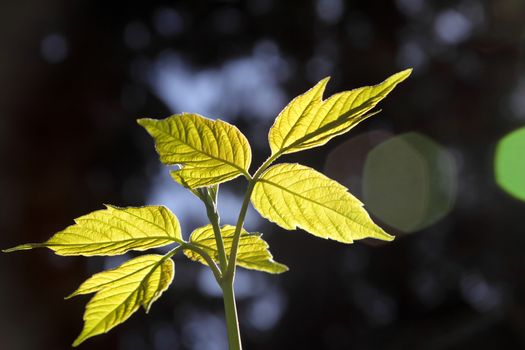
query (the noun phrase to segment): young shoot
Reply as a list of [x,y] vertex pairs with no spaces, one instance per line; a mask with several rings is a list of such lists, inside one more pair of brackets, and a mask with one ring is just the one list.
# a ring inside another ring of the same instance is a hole
[[[335,94],[327,99],[321,99],[329,78],[323,79],[308,91],[292,100],[277,117],[268,134],[271,155],[254,173],[250,172],[252,156],[249,141],[235,126],[221,120],[212,120],[196,114],[186,113],[171,116],[163,120],[139,119],[138,123],[152,136],[161,162],[168,166],[178,165],[180,169],[171,171],[172,179],[193,193],[203,204],[210,224],[195,229],[187,240],[183,239],[178,218],[165,206],[150,206],[121,208],[109,205],[105,208],[77,218],[74,224],[57,233],[45,242],[24,244],[3,251],[8,252],[45,247],[62,256],[110,256],[121,255],[132,250],[141,251],[168,246],[174,247],[164,255],[148,254],[131,259],[116,268],[95,274],[84,282],[68,298],[83,294],[95,294],[86,306],[83,329],[72,345],[76,347],[89,338],[105,333],[125,321],[141,307],[147,312],[173,281],[175,265],[171,257],[180,253],[209,267],[222,291],[230,350],[242,349],[233,285],[237,266],[273,274],[284,273],[289,267],[275,261],[260,233],[252,233],[244,227],[244,220],[250,202],[263,217],[288,230],[301,229],[315,236],[348,244],[367,237],[391,242],[394,238],[374,223],[359,201],[342,185],[309,167],[294,163],[273,164],[283,155],[321,146],[336,136],[346,133],[362,121],[375,114],[374,107],[400,83],[410,75],[411,70],[407,69],[391,76],[381,83]],[[236,225],[221,225],[217,204],[219,185],[240,176],[246,179],[246,188]]]

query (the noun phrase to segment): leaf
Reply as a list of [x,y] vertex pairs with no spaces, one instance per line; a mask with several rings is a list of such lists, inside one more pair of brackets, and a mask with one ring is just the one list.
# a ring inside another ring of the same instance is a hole
[[[237,254],[237,265],[249,269],[257,270],[274,274],[288,271],[288,267],[273,260],[273,256],[269,251],[269,247],[266,241],[263,240],[260,233],[249,233],[243,229],[241,233]],[[219,257],[212,225],[209,225],[195,229],[190,236],[190,242],[204,250],[207,253],[217,262]],[[235,230],[235,226],[226,225],[221,228],[221,232],[227,257],[229,257]],[[198,254],[190,250],[184,250],[184,254],[191,259],[207,265],[206,261]]]
[[391,241],[394,237],[385,232],[371,220],[360,201],[349,193],[345,187],[311,168],[297,164],[279,164],[268,169],[261,177],[255,185],[251,198],[254,207],[264,217],[282,227],[289,230],[299,227],[316,236],[334,240],[345,243],[351,243],[355,240],[369,237],[387,241]]
[[72,346],[78,346],[88,338],[105,333],[125,321],[142,306],[147,313],[151,306],[171,284],[174,276],[174,264],[172,260],[159,255],[144,255],[126,262],[115,269],[102,272],[94,275],[86,281],[72,294],[68,298],[82,294],[96,293],[87,305],[84,315],[84,326],[82,332],[74,342]]
[[251,150],[247,139],[236,127],[221,120],[211,120],[196,114],[181,114],[172,116],[162,120],[146,119],[139,119],[138,123],[146,129],[156,142],[156,149],[162,162],[167,165],[180,165],[181,169],[172,172],[172,175],[177,182],[184,183],[191,188],[206,186],[221,183],[242,175],[249,177],[248,171],[251,161]]
[[195,188],[191,188],[182,177],[178,176],[172,176],[174,180],[182,186],[190,191],[194,195],[202,201],[206,203],[210,198],[214,202],[216,202],[219,189],[219,184],[211,185],[211,186]]
[[412,69],[407,69],[391,76],[383,82],[374,86],[368,86],[336,94],[323,101],[322,96],[329,78],[322,80],[310,90],[291,101],[279,114],[270,130],[268,137],[272,155],[291,153],[323,145],[331,139],[348,131],[360,122],[375,113],[365,114],[374,107],[394,89],[396,85],[406,79],[411,73]]
[[101,255],[118,255],[123,254],[130,250],[142,251],[182,241],[180,225],[178,220],[170,210],[162,206],[153,206],[120,208],[106,205],[107,209],[99,210],[75,219],[76,224],[68,227],[64,230],[57,233],[45,242],[24,244],[4,251],[7,252],[45,247],[52,249],[56,254],[65,256],[76,255],[90,256]]

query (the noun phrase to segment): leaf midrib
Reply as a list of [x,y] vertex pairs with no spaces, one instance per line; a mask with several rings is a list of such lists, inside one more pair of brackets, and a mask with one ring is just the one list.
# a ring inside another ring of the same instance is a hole
[[[283,154],[304,142],[308,142],[308,140],[322,134],[328,128],[336,127],[346,121],[351,117],[359,117],[361,116],[376,106],[379,102],[385,98],[385,91],[393,86],[395,86],[402,81],[397,81],[392,83],[388,84],[380,91],[361,105],[345,113],[338,118],[313,132],[302,137],[291,144],[283,148],[276,153]],[[346,93],[358,92],[358,95],[354,99],[354,103],[358,96],[371,88],[376,88],[387,82],[385,81],[376,85],[359,88],[348,91]],[[301,114],[296,123],[292,126],[281,144],[284,144],[285,140],[290,136],[294,127],[298,121],[306,117],[304,114]],[[333,95],[326,99],[317,101],[311,100],[303,111],[307,109],[312,103],[323,104],[335,95]],[[327,113],[323,120],[325,119],[329,113]],[[335,127],[331,125],[335,123]],[[307,147],[311,145],[303,145]],[[392,88],[387,94],[393,89]]]
[[[284,187],[273,182],[267,180],[263,178],[260,178],[259,181],[276,187],[295,196],[299,197],[309,202],[316,204],[337,214],[348,220],[352,221],[352,223],[354,223],[366,229],[371,229],[376,232],[377,230],[374,229],[370,227],[364,225],[357,221],[351,219],[333,208],[327,206],[323,204],[309,198],[303,196]],[[296,225],[297,227],[297,224],[293,224]]]
[[[361,106],[351,110],[346,113],[342,114],[340,117],[333,121],[328,123],[314,131],[298,139],[291,144],[285,147],[277,152],[283,154],[292,149],[299,146],[303,143],[305,143],[314,138],[320,135],[325,132],[327,132],[331,129],[343,124],[353,117],[357,118],[361,116],[374,107],[374,106]],[[323,104],[325,101],[322,101]],[[362,110],[359,108],[362,107]]]
[[[91,337],[91,333],[111,314],[116,310],[127,302],[135,292],[137,292],[144,285],[144,281],[149,278],[149,277],[166,259],[162,258],[157,262],[154,265],[151,269],[138,284],[137,288],[130,292],[129,296],[121,303],[119,304],[98,321],[95,326],[93,326],[83,339],[82,342],[86,340]],[[126,319],[128,318],[135,312],[140,308],[141,302],[136,303],[136,309],[129,313]],[[113,325],[110,329],[114,327],[122,322]],[[136,272],[144,270],[142,268]]]
[[[104,283],[98,285],[99,289],[93,291],[81,292],[78,293],[78,295],[75,291],[72,295],[72,296],[89,294],[94,293],[96,293],[100,291],[106,286],[113,283],[117,282],[139,272],[152,267],[154,265],[158,263],[158,261],[155,261],[155,262],[149,265],[140,268],[131,273]],[[117,268],[110,270],[105,271],[100,273],[106,273],[113,272],[117,270],[118,270],[118,266]],[[95,277],[95,275],[91,277],[91,278]]]
[[[155,128],[161,133],[187,146],[195,151],[203,154],[215,160],[220,161],[238,170],[244,175],[248,175],[247,170],[241,167],[236,164],[229,161],[228,160],[217,157],[202,150],[195,148],[195,147],[179,138],[179,139],[175,137],[171,134],[167,132],[166,132],[155,125]],[[184,164],[188,164],[187,162]]]
[[159,240],[163,239],[171,242],[176,243],[182,244],[183,242],[173,238],[169,236],[147,236],[149,237],[133,238],[121,240],[107,241],[88,243],[73,243],[69,244],[59,243],[54,243],[50,242],[30,244],[28,245],[33,245],[38,246],[36,245],[49,246],[86,246],[91,245],[108,244],[112,243],[114,244],[119,243],[123,243],[132,241],[155,240]]
[[[159,207],[160,216],[163,218],[165,224],[167,224],[166,219],[162,212],[164,211],[168,214],[168,218],[171,215],[169,225],[166,225],[167,227],[163,227],[153,221],[148,220],[130,211],[116,208],[113,208],[113,210],[121,211],[128,215],[132,216],[138,219],[146,222],[158,228],[162,231],[166,232],[167,236],[174,238],[179,239],[179,237],[171,236],[170,232],[168,232],[167,228],[168,227],[171,226],[175,232],[172,233],[177,236],[177,234],[181,235],[181,230],[179,220],[175,220],[176,225],[173,225],[173,220],[174,214],[168,209],[162,206]],[[121,219],[131,226],[135,227],[137,230],[145,232],[142,230],[134,224],[121,218]]]

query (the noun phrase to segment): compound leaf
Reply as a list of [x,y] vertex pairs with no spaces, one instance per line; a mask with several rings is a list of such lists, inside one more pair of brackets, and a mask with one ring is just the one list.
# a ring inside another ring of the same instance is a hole
[[65,256],[78,255],[86,256],[105,255],[119,255],[131,250],[143,251],[152,248],[164,246],[175,242],[182,243],[180,224],[174,214],[164,206],[152,206],[120,208],[106,205],[107,209],[99,210],[75,219],[76,224],[70,226],[54,235],[46,242],[24,244],[4,251],[9,252],[44,247],[52,249],[56,254]]
[[375,113],[367,114],[374,107],[394,89],[396,85],[406,79],[411,73],[411,68],[393,75],[378,85],[363,87],[349,91],[338,93],[323,101],[322,96],[329,78],[323,79],[310,90],[291,101],[279,114],[269,132],[269,142],[272,155],[291,153],[323,145],[331,139],[348,131],[360,122]]
[[345,243],[351,243],[355,240],[371,237],[382,240],[392,241],[394,237],[385,232],[371,220],[360,201],[348,192],[346,188],[335,181],[308,167],[297,164],[279,164],[268,169],[259,179],[254,188],[251,198],[254,207],[262,216],[284,228],[290,230],[299,227],[316,236]]
[[[246,268],[275,274],[288,271],[288,267],[280,263],[274,261],[267,242],[262,239],[260,233],[249,233],[243,229],[241,233],[237,254],[237,265]],[[217,262],[219,257],[212,225],[209,225],[195,229],[190,236],[190,242],[204,250],[207,253]],[[229,257],[235,230],[235,226],[226,225],[221,228],[221,232],[227,257]],[[184,250],[184,254],[191,259],[207,265],[206,261],[198,254],[191,250]]]
[[180,165],[180,170],[172,171],[172,175],[177,182],[184,183],[187,187],[194,188],[216,184],[228,181],[240,175],[249,176],[248,171],[251,161],[251,150],[247,139],[236,127],[221,120],[212,120],[196,114],[182,114],[172,116],[162,120],[146,119],[139,119],[138,123],[146,129],[156,142],[156,149],[162,162],[167,165]]
[[87,280],[72,294],[67,298],[82,294],[96,293],[87,305],[84,315],[84,326],[82,332],[74,342],[72,346],[78,346],[88,338],[105,333],[125,321],[142,306],[147,313],[151,306],[171,284],[174,276],[174,264],[172,260],[159,255],[144,255],[126,262],[114,269],[95,274]]

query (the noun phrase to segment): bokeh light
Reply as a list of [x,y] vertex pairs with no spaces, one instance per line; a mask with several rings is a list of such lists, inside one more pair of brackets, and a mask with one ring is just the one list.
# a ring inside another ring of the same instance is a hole
[[386,130],[376,130],[357,135],[353,137],[334,148],[327,156],[323,172],[331,178],[337,181],[349,189],[351,193],[362,200],[362,177],[368,153],[383,142],[393,137],[392,133]]
[[286,308],[286,301],[282,292],[277,288],[266,288],[264,293],[260,293],[259,297],[254,299],[248,308],[248,323],[254,328],[261,331],[267,331],[273,328],[278,322]]
[[69,49],[67,41],[63,35],[58,33],[53,33],[43,38],[41,42],[41,54],[45,61],[52,64],[57,63],[64,61],[67,57],[69,53]]
[[344,5],[343,1],[339,0],[318,0],[316,6],[317,14],[321,20],[329,24],[333,24],[338,22],[341,18],[343,14]]
[[525,201],[525,126],[510,133],[500,140],[496,148],[494,164],[495,178],[498,185],[505,191],[516,198]]
[[[180,218],[184,237],[207,222],[202,203],[171,180],[168,169],[160,165],[150,137],[134,122],[137,117],[157,118],[185,111],[222,119],[238,126],[250,141],[253,154],[252,171],[268,154],[267,130],[280,110],[293,98],[329,74],[332,78],[325,96],[374,82],[406,67],[414,67],[413,75],[380,104],[384,112],[320,148],[287,156],[283,161],[309,164],[350,189],[381,227],[395,235],[425,229],[390,244],[357,244],[349,246],[312,238],[307,234],[286,234],[279,226],[265,222],[251,206],[245,226],[250,231],[262,231],[276,259],[291,267],[288,273],[277,276],[239,269],[235,285],[243,342],[247,349],[523,349],[525,265],[523,257],[523,199],[521,144],[506,146],[508,133],[525,125],[525,1],[433,0],[397,0],[376,6],[367,1],[311,0],[300,3],[271,0],[197,2],[147,1],[122,4],[111,2],[30,2],[0,1],[2,32],[0,123],[0,228],[3,248],[25,242],[39,242],[72,223],[72,219],[111,203],[119,206],[166,205]],[[61,299],[90,275],[117,266],[136,254],[105,258],[63,258],[44,250],[0,256],[1,349],[67,349],[82,327],[82,309],[89,297],[65,302]],[[227,349],[222,301],[214,277],[204,266],[177,255],[175,282],[146,316],[143,311],[85,347],[101,350]],[[222,224],[235,224],[242,200],[243,178],[221,186],[219,203]],[[413,140],[394,138],[399,130],[420,132],[443,144],[431,155]],[[497,160],[501,171],[515,181],[498,176]]]
[[183,17],[173,8],[164,7],[156,10],[154,17],[154,25],[158,33],[166,37],[171,37],[181,33],[184,28],[184,24]]
[[385,141],[370,152],[365,163],[363,179],[363,196],[368,210],[386,224],[405,233],[413,232],[426,228],[445,216],[452,208],[456,197],[457,181],[456,163],[452,155],[443,147],[424,135],[417,133],[405,133]]
[[466,40],[469,36],[471,31],[472,25],[468,18],[456,10],[448,9],[438,14],[435,21],[435,26],[434,28],[437,35],[443,42],[451,44],[456,44]]
[[263,120],[274,117],[287,101],[279,82],[288,76],[289,65],[282,56],[276,44],[269,40],[260,40],[254,45],[252,54],[239,57],[229,61],[220,67],[204,69],[198,69],[185,60],[182,55],[176,52],[166,52],[160,55],[151,68],[151,74],[145,79],[152,88],[153,92],[175,113],[182,111],[190,111],[204,115],[216,117],[226,120],[230,120],[242,112]]

